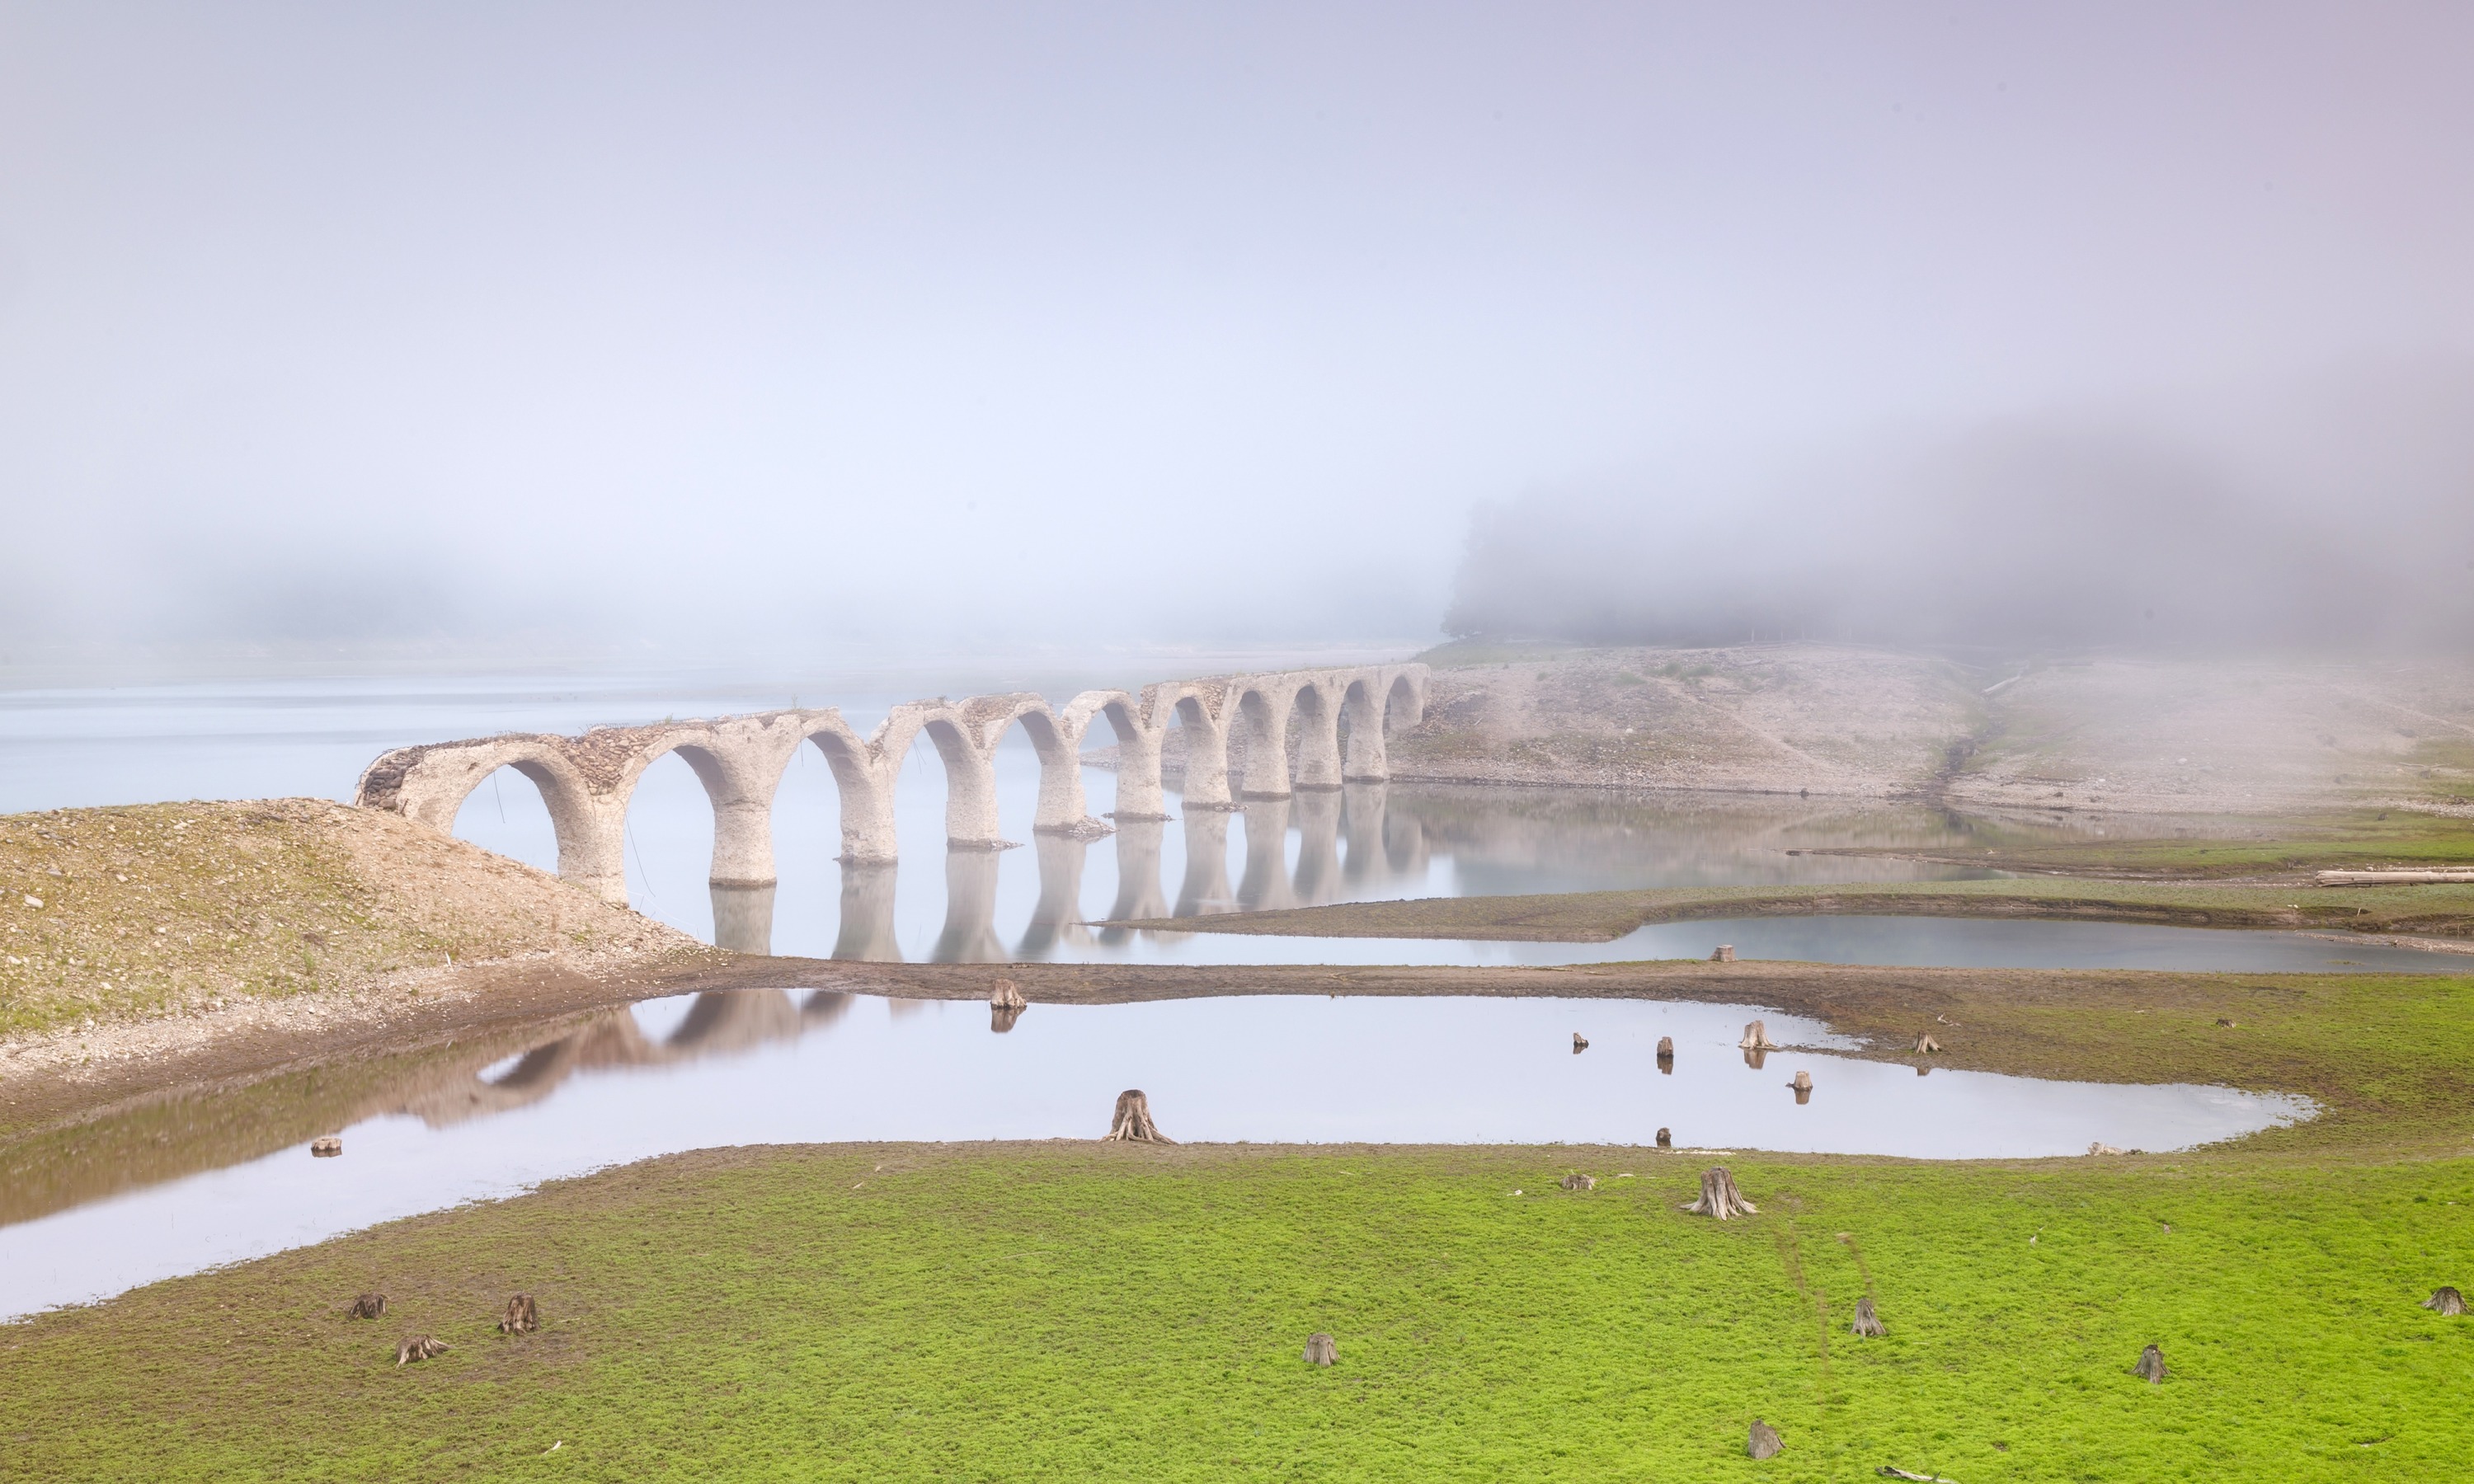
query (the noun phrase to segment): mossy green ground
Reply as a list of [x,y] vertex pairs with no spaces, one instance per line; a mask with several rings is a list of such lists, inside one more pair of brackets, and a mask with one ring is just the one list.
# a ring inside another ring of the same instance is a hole
[[[1961,1001],[1953,1037],[1996,1065],[2145,1080],[2213,1062],[2237,1085],[2312,1090],[2323,1116],[2237,1144],[2180,1156],[1938,1163],[1643,1150],[900,1145],[730,1149],[635,1165],[0,1328],[0,1469],[9,1478],[1459,1479],[1857,1478],[1885,1462],[1962,1480],[2444,1478],[2473,1470],[2474,1324],[2417,1306],[2440,1283],[2474,1288],[2474,1031],[2463,978],[2156,976],[2152,1011],[2112,978],[2012,1007]],[[1724,1159],[1761,1211],[1727,1224],[1682,1213],[1699,1169]],[[546,1331],[505,1340],[491,1323],[512,1292],[539,1297]],[[1756,1415],[1786,1435],[1785,1455],[1755,1465],[1741,1447]],[[448,1340],[445,1357],[397,1370],[392,1348],[411,1331]],[[1338,1336],[1342,1364],[1324,1373],[1298,1358],[1313,1330]],[[1869,1292],[1891,1333],[1859,1342],[1845,1326]],[[344,1318],[352,1296],[376,1288],[394,1303],[379,1324]],[[2173,1368],[2161,1388],[2128,1375],[2150,1340]],[[1556,1187],[1574,1169],[1600,1177],[1592,1192]],[[1864,990],[1832,982],[1858,1021]]]
[[[1760,1215],[1723,1224],[1679,1211],[1705,1159],[1628,1150],[1143,1149],[1018,1146],[752,1149],[685,1157],[555,1185],[525,1199],[441,1214],[0,1332],[0,1464],[12,1478],[1484,1479],[1857,1478],[1885,1462],[1965,1480],[2444,1478],[2474,1466],[2462,1407],[2474,1380],[2474,1326],[2416,1306],[2436,1283],[2467,1280],[2474,1161],[2340,1167],[2234,1158],[1954,1165],[1732,1159]],[[501,1339],[490,1320],[513,1290],[539,1297],[546,1331]],[[393,1343],[416,1329],[449,1341],[445,1357],[397,1370]],[[1755,1465],[1742,1443],[1756,1415],[1785,1435],[1784,1455]],[[383,1322],[347,1320],[342,1305],[368,1287],[392,1297]],[[1341,1364],[1319,1371],[1298,1358],[1312,1330],[1337,1336]],[[1869,1292],[1890,1333],[1859,1342],[1845,1325]],[[2162,1387],[2128,1374],[2151,1339],[2173,1369]],[[1572,1167],[1602,1177],[1592,1192],[1555,1188]]]

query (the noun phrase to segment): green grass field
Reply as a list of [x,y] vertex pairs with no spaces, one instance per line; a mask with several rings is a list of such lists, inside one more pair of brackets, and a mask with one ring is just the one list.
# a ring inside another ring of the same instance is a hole
[[[1680,1211],[1710,1156],[1629,1149],[1143,1148],[1076,1144],[751,1148],[685,1156],[555,1185],[524,1198],[433,1215],[0,1328],[0,1476],[12,1478],[1170,1479],[1855,1479],[1886,1463],[1959,1480],[2438,1479],[2474,1470],[2462,1415],[2474,1383],[2474,1324],[2418,1307],[2436,1285],[2474,1286],[2474,980],[2369,977],[2224,981],[2239,1027],[2216,1026],[2208,980],[2160,975],[2157,1008],[2145,1014],[2109,979],[2081,1006],[1954,1001],[1978,1059],[2058,1074],[2155,1078],[2219,1062],[2237,1085],[2314,1091],[2325,1115],[2240,1144],[2177,1156],[1953,1163],[1727,1155],[1760,1214],[1726,1225]],[[545,1332],[501,1339],[492,1321],[511,1292],[540,1298]],[[396,1341],[424,1330],[453,1346],[439,1359],[396,1369]],[[1785,1454],[1755,1464],[1742,1444],[1756,1415],[1784,1433]],[[1871,1293],[1891,1331],[1876,1341],[1846,1332],[1856,1299]],[[2173,1375],[2154,1388],[2128,1374],[2145,1343],[2161,1343]],[[1299,1358],[1313,1330],[1336,1335],[1342,1363],[1322,1372]],[[344,1317],[363,1289],[391,1296],[384,1321]],[[1595,1191],[1557,1188],[1568,1169],[1599,1176]]]

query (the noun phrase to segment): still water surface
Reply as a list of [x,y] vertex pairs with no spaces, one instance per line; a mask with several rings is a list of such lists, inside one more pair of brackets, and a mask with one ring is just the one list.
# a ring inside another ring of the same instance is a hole
[[[1117,1090],[1143,1087],[1165,1132],[1183,1141],[1652,1144],[1661,1127],[1681,1145],[1953,1158],[2079,1154],[2093,1141],[2167,1151],[2307,1117],[2306,1101],[2204,1087],[2066,1083],[1864,1061],[1815,1022],[1742,1007],[1600,999],[1256,996],[1073,1007],[1034,1005],[1004,1035],[979,1003],[745,991],[647,1001],[520,1043],[487,1042],[391,1067],[365,1083],[286,1092],[333,1121],[261,1138],[243,1093],[149,1113],[121,1138],[109,1125],[82,1131],[79,1149],[8,1151],[20,1188],[1,1213],[0,1316],[102,1296],[157,1279],[321,1240],[377,1221],[515,1192],[541,1181],[672,1151],[766,1142],[1091,1137],[1104,1131]],[[157,1160],[173,1126],[201,1134],[146,1185],[92,1166],[124,1142]],[[1589,1169],[1686,1183],[1687,1159],[1644,1149]],[[1755,1014],[1790,1048],[1749,1064],[1734,1042]],[[305,1137],[341,1128],[343,1157],[313,1160]],[[1805,1104],[1785,1085],[1799,1068],[1817,1085]],[[1654,1056],[1661,1035],[1677,1042],[1671,1069]]]

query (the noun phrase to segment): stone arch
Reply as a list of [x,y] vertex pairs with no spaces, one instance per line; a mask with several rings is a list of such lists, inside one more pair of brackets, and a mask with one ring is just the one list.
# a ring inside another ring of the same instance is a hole
[[[1085,691],[1073,698],[1059,714],[1060,730],[1071,739],[1077,758],[1072,789],[1077,802],[1081,799],[1079,753],[1093,722],[1104,717],[1117,740],[1116,806],[1110,817],[1120,822],[1166,819],[1161,750],[1165,737],[1165,719],[1154,714],[1148,691],[1141,701],[1123,691]],[[1078,802],[1073,807],[1087,815],[1087,802]]]
[[917,730],[912,717],[890,714],[868,738],[861,738],[836,711],[814,718],[802,729],[800,741],[816,748],[833,775],[839,802],[841,850],[838,859],[847,865],[886,864],[897,859],[897,842],[894,809],[894,783],[903,756]]
[[502,767],[512,767],[539,789],[554,826],[561,876],[623,906],[625,888],[619,835],[609,800],[570,754],[568,739],[539,734],[512,734],[481,741],[402,749],[381,755],[363,774],[356,791],[357,804],[404,814],[445,833],[452,833],[456,812],[480,782]]

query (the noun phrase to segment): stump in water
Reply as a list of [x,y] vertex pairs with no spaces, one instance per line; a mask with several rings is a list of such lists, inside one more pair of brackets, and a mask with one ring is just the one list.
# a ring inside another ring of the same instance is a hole
[[1671,1131],[1665,1127],[1661,1127],[1657,1131],[1656,1139],[1656,1146],[1661,1148],[1671,1148]]
[[1328,1333],[1317,1332],[1310,1336],[1304,1352],[1304,1359],[1309,1363],[1319,1366],[1329,1366],[1336,1363],[1337,1354],[1334,1340]]
[[539,1325],[537,1305],[532,1296],[519,1293],[508,1300],[498,1329],[503,1334],[521,1334],[538,1330]]
[[348,1311],[348,1318],[375,1320],[384,1315],[387,1305],[387,1299],[382,1293],[362,1293],[356,1297]]
[[1573,1054],[1578,1055],[1587,1049],[1590,1042],[1577,1032],[1572,1035],[1572,1048]]
[[1027,1001],[1012,980],[1000,978],[996,981],[989,999],[992,1007],[1019,1012],[1027,1007]]
[[1775,1456],[1783,1450],[1783,1441],[1777,1431],[1756,1418],[1751,1424],[1747,1447],[1749,1456],[1756,1460],[1764,1460]]
[[2459,1289],[2453,1286],[2440,1286],[2420,1305],[2447,1317],[2461,1316],[2466,1312],[2466,1304]]
[[339,1157],[342,1152],[342,1144],[339,1137],[328,1136],[313,1139],[309,1149],[313,1157],[320,1158]]
[[1914,1049],[1917,1054],[1935,1054],[1941,1052],[1943,1047],[1929,1032],[1919,1032],[1916,1039]]
[[1724,1221],[1737,1214],[1758,1214],[1758,1208],[1744,1198],[1729,1170],[1722,1166],[1705,1170],[1700,1178],[1700,1196],[1697,1201],[1683,1208],[1687,1213],[1710,1215]]
[[1878,1315],[1874,1302],[1870,1296],[1858,1298],[1851,1331],[1856,1335],[1865,1337],[1878,1337],[1885,1334],[1885,1328]]
[[1757,1019],[1747,1024],[1742,1038],[1739,1041],[1739,1048],[1747,1050],[1758,1050],[1763,1051],[1781,1049],[1767,1035],[1764,1020]]
[[1675,1052],[1673,1038],[1670,1036],[1661,1037],[1656,1049],[1656,1058],[1661,1071],[1671,1072]]
[[1593,1177],[1576,1172],[1566,1174],[1560,1182],[1561,1187],[1567,1191],[1587,1191],[1594,1188],[1595,1181]]
[[1736,961],[1734,945],[1721,945],[1715,948],[1710,958],[1710,962],[1730,963]]
[[400,1344],[396,1355],[396,1365],[400,1367],[409,1362],[426,1360],[447,1352],[449,1346],[425,1334],[406,1336]]
[[1104,1136],[1104,1140],[1173,1143],[1152,1121],[1145,1093],[1139,1089],[1127,1089],[1117,1098],[1111,1129]]
[[2147,1380],[2151,1384],[2158,1384],[2167,1376],[2168,1371],[2158,1345],[2151,1343],[2145,1348],[2133,1374]]
[[1800,1104],[1807,1100],[1814,1085],[1808,1071],[1800,1069],[1795,1074],[1788,1086],[1796,1091]]

